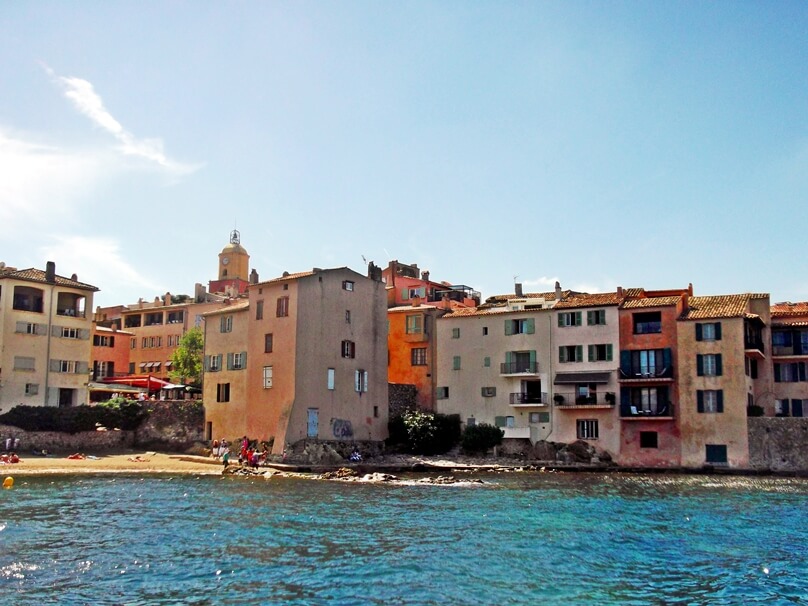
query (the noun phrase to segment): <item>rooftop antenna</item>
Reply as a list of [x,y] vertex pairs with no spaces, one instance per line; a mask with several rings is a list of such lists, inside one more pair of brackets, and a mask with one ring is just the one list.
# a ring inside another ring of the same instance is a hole
[[364,255],[361,255],[361,257],[365,265],[369,264],[368,263]]

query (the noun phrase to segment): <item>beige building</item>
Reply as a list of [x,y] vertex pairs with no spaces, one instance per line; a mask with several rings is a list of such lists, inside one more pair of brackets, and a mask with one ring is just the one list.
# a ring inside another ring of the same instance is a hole
[[700,467],[706,464],[725,465],[735,468],[749,467],[747,412],[749,405],[761,404],[771,409],[773,383],[771,358],[766,346],[770,341],[770,307],[768,294],[738,294],[721,296],[683,297],[684,307],[677,323],[679,400],[678,405],[678,431],[681,442],[681,466]]
[[[381,440],[387,437],[388,416],[386,295],[380,272],[371,264],[372,279],[346,268],[320,269],[292,274],[251,285],[249,291],[248,355],[245,433],[252,439],[273,440],[273,453],[281,454],[286,446],[305,439],[350,441]],[[211,430],[214,438],[220,437],[215,422]]]
[[516,438],[529,439],[533,442],[546,439],[551,434],[551,342],[553,314],[551,309],[565,294],[558,288],[556,292],[523,294],[518,284],[516,294],[493,297],[477,308],[458,309],[437,319],[438,348],[436,410],[443,414],[458,414],[465,425],[484,423],[501,427],[506,439]]
[[204,337],[203,400],[205,404],[205,434],[208,439],[225,438],[232,440],[249,433],[247,425],[247,374],[249,321],[249,300],[237,300],[230,305],[205,314],[203,323]]
[[783,302],[771,306],[772,327],[771,328],[773,371],[774,382],[771,397],[759,399],[757,403],[763,407],[767,416],[792,417],[804,417],[808,406],[808,302],[791,303]]
[[614,456],[620,452],[620,420],[617,406],[620,336],[618,304],[623,300],[622,288],[610,293],[592,294],[573,293],[553,307],[552,336],[552,399],[553,431],[550,440],[567,443],[581,439],[589,441]]
[[48,262],[45,271],[34,269],[17,270],[4,265],[0,266],[0,390],[0,413],[20,404],[39,406],[73,406],[88,403],[89,362],[91,358],[91,337],[92,322],[87,310],[92,309],[93,294],[98,288],[78,281],[76,275],[66,278],[56,274],[54,262]]

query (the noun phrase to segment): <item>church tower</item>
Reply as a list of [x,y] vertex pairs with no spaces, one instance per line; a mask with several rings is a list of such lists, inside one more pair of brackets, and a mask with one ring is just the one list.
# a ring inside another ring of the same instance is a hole
[[230,242],[222,250],[219,257],[218,280],[230,280],[239,279],[245,281],[249,280],[249,255],[245,249],[240,245],[240,234],[238,230],[232,230],[230,237]]

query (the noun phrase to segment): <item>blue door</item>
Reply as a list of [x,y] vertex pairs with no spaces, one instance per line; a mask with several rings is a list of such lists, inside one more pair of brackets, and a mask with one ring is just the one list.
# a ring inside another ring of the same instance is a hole
[[319,420],[319,412],[317,408],[309,408],[307,412],[307,436],[310,438],[318,438]]

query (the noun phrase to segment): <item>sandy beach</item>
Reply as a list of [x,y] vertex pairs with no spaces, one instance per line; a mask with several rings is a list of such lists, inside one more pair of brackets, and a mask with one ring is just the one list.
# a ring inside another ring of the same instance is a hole
[[44,456],[27,455],[21,458],[20,463],[0,465],[0,475],[11,477],[29,475],[95,473],[160,473],[205,474],[220,475],[222,470],[222,463],[207,457],[172,453],[168,454],[150,451],[133,451],[129,452],[106,453],[95,455],[87,453],[91,458],[79,459],[67,459],[67,454]]

